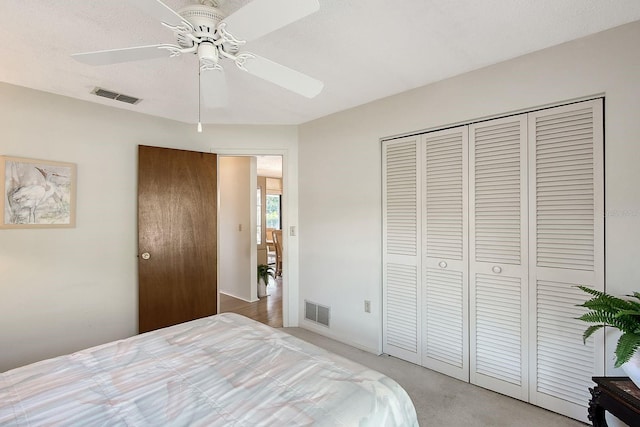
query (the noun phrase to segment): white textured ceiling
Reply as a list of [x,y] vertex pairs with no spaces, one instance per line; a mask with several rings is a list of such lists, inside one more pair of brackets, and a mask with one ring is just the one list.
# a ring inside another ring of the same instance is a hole
[[[325,84],[324,90],[314,100],[301,97],[236,69],[232,62],[225,63],[230,101],[227,108],[202,111],[203,123],[297,124],[475,69],[640,19],[640,0],[320,0],[320,11],[248,44],[245,49],[322,80]],[[197,61],[194,55],[97,67],[81,64],[69,57],[73,53],[174,42],[172,33],[124,0],[0,0],[0,81],[189,123],[197,122]],[[134,106],[100,98],[89,93],[97,86],[141,98],[142,102]],[[228,14],[251,0],[228,0],[220,7]],[[175,11],[188,4],[191,0],[164,0]]]
[[257,160],[257,175],[266,177],[275,178],[282,178],[282,156],[256,156]]

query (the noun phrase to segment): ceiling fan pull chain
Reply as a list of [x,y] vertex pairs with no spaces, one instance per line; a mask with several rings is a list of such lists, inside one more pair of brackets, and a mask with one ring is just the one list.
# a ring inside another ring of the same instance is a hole
[[198,133],[202,133],[201,115],[201,106],[202,100],[201,102],[202,92],[201,85],[202,77],[201,79],[202,68],[203,64],[199,67],[198,90],[198,116],[197,131]]

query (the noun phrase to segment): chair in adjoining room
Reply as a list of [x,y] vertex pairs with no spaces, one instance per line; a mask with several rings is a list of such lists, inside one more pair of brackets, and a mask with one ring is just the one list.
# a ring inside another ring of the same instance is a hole
[[265,242],[267,250],[267,264],[270,266],[275,266],[276,260],[276,252],[275,245],[273,241],[273,234],[274,228],[266,228],[266,240]]
[[275,245],[276,259],[276,270],[275,274],[277,278],[282,275],[282,230],[275,230],[272,232],[274,247]]

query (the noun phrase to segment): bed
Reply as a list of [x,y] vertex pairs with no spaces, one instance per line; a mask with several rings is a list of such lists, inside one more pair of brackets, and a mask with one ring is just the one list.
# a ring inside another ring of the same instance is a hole
[[14,369],[0,374],[0,425],[33,426],[47,425],[164,426],[255,426],[262,425],[285,426],[311,425],[324,426],[418,426],[415,409],[408,395],[397,383],[384,375],[296,338],[286,333],[233,313],[225,313],[169,327]]

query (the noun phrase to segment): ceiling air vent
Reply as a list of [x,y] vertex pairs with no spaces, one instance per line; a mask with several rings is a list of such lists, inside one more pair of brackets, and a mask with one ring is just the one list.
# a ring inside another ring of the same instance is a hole
[[141,99],[126,95],[118,93],[104,89],[96,87],[91,93],[99,96],[131,104],[135,104],[140,103]]

